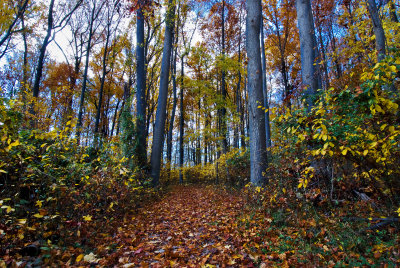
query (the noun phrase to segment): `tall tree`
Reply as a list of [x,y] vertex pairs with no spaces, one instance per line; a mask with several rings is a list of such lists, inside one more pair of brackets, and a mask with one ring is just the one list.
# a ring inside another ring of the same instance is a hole
[[136,150],[136,155],[138,159],[138,164],[142,167],[144,166],[147,160],[146,145],[146,126],[145,122],[146,114],[146,101],[145,97],[146,93],[146,84],[145,61],[145,51],[144,28],[144,14],[143,10],[144,6],[144,1],[142,0],[139,3],[139,7],[136,13],[137,19],[136,28],[137,26],[136,35],[137,44],[136,47],[136,80],[137,84],[136,93],[136,135],[137,139]]
[[[169,168],[171,168],[172,152],[172,140],[173,132],[177,102],[177,90],[176,77],[176,73],[177,51],[178,47],[177,47],[179,39],[179,33],[178,35],[180,24],[180,20],[177,20],[177,23],[175,29],[175,34],[173,57],[171,63],[172,73],[173,101],[173,105],[170,119],[167,137],[167,160],[169,163]],[[178,8],[177,16],[179,19],[180,13],[180,4]]]
[[312,13],[311,4],[310,0],[296,0],[296,5],[298,25],[300,37],[300,41],[302,76],[302,82],[304,87],[306,88],[304,93],[306,101],[307,109],[310,111],[313,104],[314,95],[321,86],[321,80],[318,68],[315,63],[318,54],[313,20]]
[[[220,118],[222,141],[222,150],[225,155],[228,151],[227,131],[226,114],[226,99],[227,95],[226,80],[226,72],[224,66],[222,67],[221,78],[221,93],[223,100],[223,105],[221,108],[220,114]],[[225,0],[222,0],[221,19],[221,44],[222,48],[221,53],[223,61],[225,60]]]
[[261,0],[246,0],[247,22],[246,28],[247,32],[247,40],[246,44],[248,60],[248,65],[247,69],[248,75],[248,91],[249,97],[248,102],[250,130],[250,179],[252,184],[256,186],[260,186],[266,183],[266,178],[263,173],[265,172],[265,165],[267,161],[266,154],[265,114],[258,106],[262,105],[264,100],[262,88],[262,76],[260,40],[261,6]]
[[158,103],[154,128],[153,135],[153,140],[151,156],[151,172],[152,182],[155,187],[159,184],[159,180],[161,164],[161,158],[163,150],[164,137],[166,113],[166,108],[168,92],[168,88],[170,65],[171,54],[173,39],[173,34],[175,10],[175,4],[173,0],[169,0],[168,7],[166,14],[166,26],[165,31],[163,55],[162,60],[160,82]]

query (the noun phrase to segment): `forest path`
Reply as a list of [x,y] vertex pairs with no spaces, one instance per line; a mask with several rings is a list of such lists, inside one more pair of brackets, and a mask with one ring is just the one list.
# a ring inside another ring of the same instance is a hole
[[111,261],[125,267],[147,266],[154,267],[216,267],[212,265],[232,266],[245,265],[249,268],[253,266],[254,256],[246,253],[245,244],[249,242],[251,235],[251,230],[247,230],[241,224],[241,218],[244,214],[244,208],[245,202],[241,196],[220,189],[215,186],[177,186],[160,201],[143,208],[127,225],[120,228],[118,235],[120,247],[118,251],[113,254],[119,258]]

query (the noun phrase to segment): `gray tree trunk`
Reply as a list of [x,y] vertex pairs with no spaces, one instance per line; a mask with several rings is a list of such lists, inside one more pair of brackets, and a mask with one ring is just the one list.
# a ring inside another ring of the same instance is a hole
[[[177,91],[176,76],[176,72],[177,50],[177,46],[175,46],[175,48],[173,52],[173,57],[171,65],[172,71],[173,94],[173,105],[170,120],[167,138],[167,159],[170,164],[169,166],[169,170],[171,169],[172,151],[172,140],[174,124],[176,111],[177,103]],[[176,26],[175,31],[177,33],[175,37],[174,44],[177,45],[179,40],[178,37],[180,36],[178,35],[179,29],[179,20]],[[178,18],[180,13],[178,8]]]
[[386,54],[386,40],[384,30],[380,19],[378,10],[376,5],[375,0],[367,0],[367,6],[372,20],[374,33],[376,37],[375,39],[376,41],[376,48],[378,52],[378,62],[382,61],[385,58]]
[[267,86],[266,71],[266,62],[265,47],[264,36],[263,17],[261,20],[262,23],[260,25],[261,37],[262,67],[262,82],[263,88],[264,102],[264,106],[266,110],[265,117],[266,138],[266,147],[269,148],[271,147],[271,137],[269,109],[268,92]]
[[184,138],[183,140],[184,132],[184,113],[183,98],[184,82],[183,84],[184,72],[184,54],[181,59],[181,75],[180,96],[180,127],[179,148],[179,168],[180,166],[179,175],[179,183],[182,184],[183,182],[183,174],[184,154],[184,144],[183,146]]
[[262,87],[262,73],[261,60],[260,37],[261,9],[261,0],[246,0],[247,22],[246,28],[247,32],[247,40],[246,44],[248,59],[248,64],[247,68],[248,76],[248,105],[250,129],[250,180],[253,185],[260,186],[266,183],[266,178],[263,174],[267,162],[266,153],[265,115],[264,111],[257,107],[264,102]]
[[306,89],[304,93],[305,98],[308,111],[310,111],[314,103],[313,97],[319,88],[321,88],[321,80],[318,68],[318,65],[314,65],[316,58],[318,54],[316,42],[314,26],[312,14],[311,4],[310,0],[296,0],[296,5],[298,25],[300,37],[301,60],[302,76],[302,81],[303,85]]
[[151,156],[151,172],[152,182],[153,186],[158,186],[159,182],[160,171],[161,165],[161,160],[163,149],[165,125],[166,113],[166,109],[168,93],[168,88],[170,65],[171,54],[173,39],[174,16],[175,6],[173,0],[169,0],[168,9],[166,15],[166,25],[164,41],[163,55],[161,69],[159,93],[157,110],[156,115],[155,124],[153,134],[153,140]]

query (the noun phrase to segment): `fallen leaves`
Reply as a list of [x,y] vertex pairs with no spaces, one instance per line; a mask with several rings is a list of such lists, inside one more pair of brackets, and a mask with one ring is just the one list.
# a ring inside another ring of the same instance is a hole
[[[119,234],[121,241],[119,245],[123,246],[115,253],[125,257],[118,260],[121,265],[134,263],[138,266],[180,266],[185,265],[203,267],[214,267],[222,263],[234,266],[254,262],[243,247],[244,243],[241,239],[241,232],[237,227],[238,218],[243,213],[244,201],[239,194],[235,195],[222,190],[217,190],[210,187],[180,187],[176,188],[161,201],[148,207],[143,208],[137,217],[131,217],[132,221]],[[138,239],[133,240],[130,245],[126,243],[127,229]],[[128,249],[133,246],[133,250]],[[104,263],[108,265],[113,263]]]
[[[344,263],[347,257],[357,259],[362,255],[355,252],[345,252],[355,246],[337,245],[327,238],[333,233],[328,228],[338,222],[331,217],[316,219],[312,217],[296,217],[291,210],[282,210],[281,214],[269,215],[265,212],[265,208],[250,206],[239,192],[229,192],[220,187],[176,186],[159,201],[149,203],[134,213],[129,213],[111,222],[101,214],[81,216],[80,220],[69,220],[62,222],[59,216],[55,215],[63,228],[67,228],[72,236],[71,241],[75,241],[75,245],[62,248],[57,244],[59,232],[55,230],[47,230],[40,235],[45,239],[41,244],[33,247],[35,254],[23,254],[27,264],[32,263],[33,255],[41,266],[61,265],[70,266],[86,266],[90,265],[128,267],[222,267],[264,267],[277,266],[286,267],[301,266],[310,262],[318,266],[325,266],[338,263]],[[40,222],[52,216],[46,216],[49,212],[36,203],[39,212],[29,219],[22,218],[18,220],[20,228],[15,235],[16,239],[24,239],[40,228]],[[373,248],[367,263],[374,264],[374,259],[385,258],[385,252],[395,252],[394,247],[378,245]],[[18,260],[14,262],[12,255],[3,257],[6,264],[25,263]],[[0,235],[8,231],[6,227],[1,226]],[[295,225],[290,226],[286,224],[295,221]],[[118,213],[119,205],[114,207]],[[33,225],[32,219],[37,219]],[[60,242],[65,243],[65,239]]]

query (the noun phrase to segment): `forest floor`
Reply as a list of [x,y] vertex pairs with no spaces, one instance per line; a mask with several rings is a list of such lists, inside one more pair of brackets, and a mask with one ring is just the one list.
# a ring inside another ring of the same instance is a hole
[[143,207],[137,215],[132,217],[131,222],[120,229],[119,237],[121,238],[118,249],[114,254],[118,259],[109,258],[105,264],[115,264],[115,261],[126,266],[149,266],[154,267],[181,266],[197,267],[201,266],[214,267],[213,265],[222,264],[228,265],[245,264],[251,267],[256,257],[250,256],[245,248],[251,237],[251,232],[242,228],[238,228],[238,223],[245,212],[245,202],[241,195],[219,189],[215,186],[177,186],[159,202],[151,204],[147,207]]
[[68,229],[69,238],[62,235],[60,241],[70,241],[61,246],[48,240],[49,245],[42,248],[38,256],[26,257],[9,256],[0,261],[0,267],[7,265],[25,267],[55,265],[65,266],[132,267],[268,267],[272,266],[289,267],[305,266],[309,267],[330,266],[380,266],[386,264],[394,266],[400,265],[399,235],[394,227],[382,231],[372,230],[364,234],[356,232],[354,226],[341,222],[335,217],[312,214],[303,207],[296,212],[287,208],[267,211],[265,208],[250,201],[244,191],[240,192],[213,185],[204,186],[193,185],[189,186],[174,186],[157,201],[150,202],[131,214],[112,220],[112,226],[99,215],[95,219],[79,224],[72,229]]

